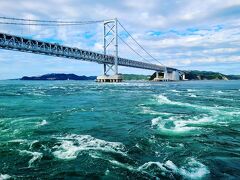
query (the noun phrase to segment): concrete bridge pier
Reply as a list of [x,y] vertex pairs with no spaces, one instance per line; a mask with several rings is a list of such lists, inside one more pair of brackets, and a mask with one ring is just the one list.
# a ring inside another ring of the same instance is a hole
[[110,82],[122,82],[123,79],[121,75],[111,75],[109,76],[105,75],[101,75],[103,76],[98,76],[96,81],[101,83]]
[[181,72],[180,75],[180,80],[186,81],[187,80],[184,72]]
[[160,77],[159,73],[161,72],[156,71],[155,75],[156,73],[156,77],[152,80],[155,81],[162,81],[162,77]]
[[176,70],[177,71],[173,71],[172,74],[172,80],[175,81],[179,81],[180,79],[180,75],[178,71]]
[[164,73],[163,81],[169,81],[169,74],[167,68],[165,68]]
[[184,73],[181,72],[177,70],[168,70],[165,68],[164,72],[163,72],[160,74],[164,76],[160,76],[159,73],[161,73],[157,71],[156,73],[156,77],[152,80],[155,81],[175,81],[184,80],[185,78],[185,77]]

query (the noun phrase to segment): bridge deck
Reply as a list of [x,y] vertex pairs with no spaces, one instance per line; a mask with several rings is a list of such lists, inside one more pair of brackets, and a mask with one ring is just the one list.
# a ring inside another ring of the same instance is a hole
[[[25,38],[17,36],[1,33],[0,34],[0,48],[4,49],[11,50],[40,54],[52,56],[62,57],[71,59],[87,61],[94,62],[101,64],[114,64],[114,56],[88,51],[76,48],[69,47],[60,45],[55,43],[50,43],[32,39]],[[132,60],[119,57],[118,60],[118,65],[137,68],[152,70],[157,71],[164,71],[165,67],[159,65]],[[167,66],[168,71],[172,71],[176,70],[176,69],[168,67]]]

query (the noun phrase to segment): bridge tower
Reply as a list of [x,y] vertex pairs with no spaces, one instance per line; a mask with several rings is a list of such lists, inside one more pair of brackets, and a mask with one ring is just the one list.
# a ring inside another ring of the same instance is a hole
[[[102,64],[104,65],[103,70],[104,68],[103,74],[102,76],[98,76],[97,79],[98,82],[121,82],[122,80],[122,76],[118,74],[118,21],[116,17],[115,19],[109,20],[103,22],[103,47],[104,55],[107,55],[107,49],[110,48],[111,45],[114,45],[114,64]],[[111,71],[113,73],[110,75],[107,73]]]

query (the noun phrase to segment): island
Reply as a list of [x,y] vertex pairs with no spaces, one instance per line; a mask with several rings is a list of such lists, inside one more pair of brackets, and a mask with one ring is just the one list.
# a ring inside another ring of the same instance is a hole
[[[75,74],[71,74],[57,73],[50,73],[52,74],[47,74],[39,76],[34,76],[28,77],[30,76],[25,76],[19,79],[22,80],[55,80],[96,80],[97,76],[84,76],[86,75],[79,76]],[[150,76],[149,75],[145,75],[127,74],[120,74],[122,75],[124,80],[149,80],[150,78]]]
[[[183,71],[185,74],[186,81],[187,80],[240,80],[240,75],[226,75],[218,72],[204,71],[190,70],[186,71],[187,70]],[[152,80],[156,77],[156,73],[154,73],[150,78],[150,80]],[[162,75],[163,77],[163,72]]]
[[96,76],[84,76],[86,75],[80,76],[73,74],[56,73],[50,73],[52,74],[47,74],[39,76],[30,76],[32,77],[25,76],[19,79],[22,80],[95,80],[96,78]]
[[[204,71],[184,71],[185,73],[185,78],[188,80],[240,80],[240,75],[225,75],[221,73],[216,72]],[[39,76],[30,76],[32,77],[26,76],[25,76],[19,79],[21,80],[93,80],[91,81],[96,80],[97,76],[84,76],[86,75],[79,76],[75,74],[54,73],[48,74],[47,74]],[[155,73],[151,75],[146,75],[126,74],[121,74],[123,77],[123,79],[129,81],[129,80],[140,81],[147,81],[152,80],[156,77],[156,73]]]

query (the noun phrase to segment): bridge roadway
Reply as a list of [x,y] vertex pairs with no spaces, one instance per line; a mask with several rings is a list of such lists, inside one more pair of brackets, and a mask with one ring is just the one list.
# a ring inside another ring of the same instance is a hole
[[[113,65],[114,63],[114,56],[88,51],[76,48],[69,47],[61,45],[55,43],[51,43],[37,40],[26,38],[18,36],[2,33],[0,33],[0,48],[3,49],[18,51],[46,55],[60,57],[78,60],[88,61],[97,63],[102,64],[108,64]],[[172,68],[158,65],[154,64],[137,61],[119,57],[118,60],[118,65],[136,68],[138,68],[157,71],[159,72],[163,72],[166,67],[168,72],[176,71],[177,69]]]

